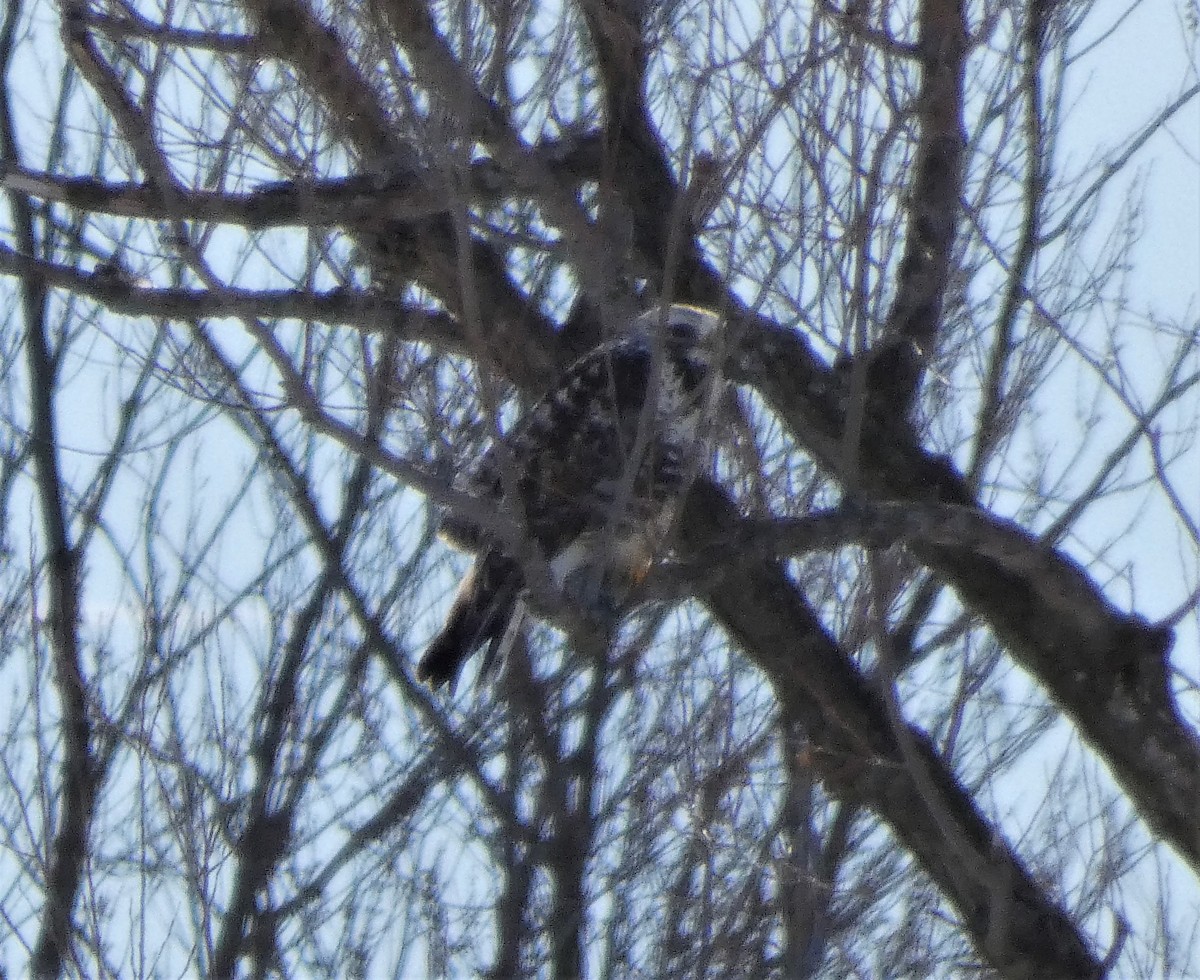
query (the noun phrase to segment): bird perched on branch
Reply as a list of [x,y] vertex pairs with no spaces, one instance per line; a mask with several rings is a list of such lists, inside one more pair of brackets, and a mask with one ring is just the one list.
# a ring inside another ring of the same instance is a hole
[[[689,305],[654,309],[638,318],[627,335],[598,347],[571,366],[556,383],[479,462],[467,480],[468,491],[509,515],[547,564],[553,585],[589,615],[612,619],[644,577],[663,544],[673,514],[695,472],[704,468],[704,422],[717,396],[721,320],[715,313]],[[483,646],[494,657],[527,599],[528,555],[502,541],[496,531],[446,515],[441,532],[452,544],[477,553],[474,566],[461,583],[444,626],[417,664],[417,677],[435,687],[453,683],[465,661]]]

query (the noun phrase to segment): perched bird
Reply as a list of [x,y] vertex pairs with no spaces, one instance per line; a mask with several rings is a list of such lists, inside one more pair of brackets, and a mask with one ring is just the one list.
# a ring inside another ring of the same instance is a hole
[[[467,491],[508,511],[548,564],[553,585],[590,614],[611,619],[645,576],[668,531],[672,515],[692,476],[705,467],[703,429],[708,406],[715,404],[720,372],[718,353],[720,317],[707,310],[682,304],[643,313],[624,337],[599,346],[571,366],[558,381],[479,462],[467,479]],[[493,531],[446,515],[442,535],[453,544],[476,553],[474,566],[460,585],[445,624],[417,664],[417,677],[435,687],[453,683],[465,661],[483,646],[493,658],[527,599],[525,566]]]

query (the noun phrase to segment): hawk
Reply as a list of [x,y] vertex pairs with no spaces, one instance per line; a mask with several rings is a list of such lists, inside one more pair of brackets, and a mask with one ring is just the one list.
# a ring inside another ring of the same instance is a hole
[[[683,304],[643,313],[626,336],[599,346],[571,366],[545,395],[482,458],[466,482],[472,494],[506,509],[545,559],[554,585],[595,615],[615,613],[648,570],[688,482],[702,464],[702,425],[719,383],[717,352],[719,317],[711,311]],[[493,658],[524,607],[527,566],[492,533],[447,515],[441,533],[451,543],[476,553],[474,565],[459,587],[444,626],[419,661],[415,674],[435,688],[454,682],[463,663],[483,646]]]

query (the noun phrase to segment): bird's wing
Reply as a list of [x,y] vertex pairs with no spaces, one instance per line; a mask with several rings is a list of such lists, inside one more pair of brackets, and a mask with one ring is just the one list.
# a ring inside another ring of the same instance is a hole
[[[560,540],[574,538],[591,519],[601,519],[612,498],[605,499],[629,465],[642,409],[651,381],[651,356],[643,340],[627,338],[597,347],[566,370],[553,390],[538,400],[503,439],[489,449],[463,481],[462,488],[475,497],[499,502],[515,489],[530,536],[550,554]],[[441,533],[451,544],[464,550],[477,550],[487,538],[487,529],[448,513],[442,516]]]

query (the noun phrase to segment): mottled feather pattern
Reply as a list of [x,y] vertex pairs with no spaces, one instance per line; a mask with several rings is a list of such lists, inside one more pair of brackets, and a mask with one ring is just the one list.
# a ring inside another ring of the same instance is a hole
[[[502,448],[490,448],[462,485],[472,495],[510,508],[552,567],[560,587],[571,577],[573,564],[586,564],[600,548],[607,563],[625,562],[652,549],[686,478],[694,473],[697,438],[709,370],[708,355],[699,343],[719,322],[712,314],[684,306],[669,310],[666,333],[658,332],[658,312],[640,319],[632,335],[600,346],[568,368],[554,389],[535,404],[504,438]],[[443,532],[452,543],[481,552],[476,566],[488,569],[489,581],[476,575],[455,600],[447,626],[422,660],[417,673],[435,684],[452,681],[461,662],[487,640],[494,646],[507,627],[476,592],[491,591],[515,601],[522,588],[522,571],[512,560],[496,561],[499,550],[486,531],[449,517]],[[651,411],[643,411],[651,391],[655,396]],[[502,566],[506,578],[496,577]]]

